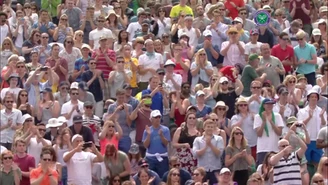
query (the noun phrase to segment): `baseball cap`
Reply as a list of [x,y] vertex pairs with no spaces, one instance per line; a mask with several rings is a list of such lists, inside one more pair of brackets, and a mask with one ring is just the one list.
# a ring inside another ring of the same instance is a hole
[[249,61],[252,61],[259,58],[260,57],[256,54],[251,54],[250,56],[249,54],[249,58],[248,56]]
[[107,40],[108,38],[107,37],[103,35],[104,36],[100,36],[99,41],[103,40]]
[[138,154],[139,152],[139,145],[135,143],[133,143],[130,148],[129,153],[132,154]]
[[274,100],[267,98],[266,98],[261,102],[264,104],[275,104],[276,102]]
[[73,118],[73,123],[82,123],[83,121],[83,119],[81,115],[75,115]]
[[79,83],[77,82],[73,82],[70,87],[70,89],[79,89]]
[[255,34],[259,35],[259,30],[256,28],[254,28],[250,30],[250,35],[255,35]]
[[316,28],[314,30],[313,28],[312,35],[317,36],[321,35],[321,33],[320,29]]
[[93,106],[93,103],[91,101],[87,101],[85,102],[84,103],[84,107],[89,106]]
[[157,75],[158,74],[163,73],[165,74],[165,70],[162,68],[160,68],[156,70]]
[[242,18],[238,17],[236,17],[233,21],[233,22],[237,22],[243,24],[243,22]]
[[228,172],[229,173],[231,174],[231,171],[227,168],[222,168],[220,172],[220,176],[221,175]]
[[227,77],[224,76],[220,78],[219,83],[228,82],[229,81]]
[[144,159],[141,159],[138,163],[139,166],[141,167],[145,166],[149,166],[148,162]]
[[90,50],[91,50],[91,47],[87,44],[83,44],[81,48],[82,49],[86,48]]
[[46,88],[41,91],[42,93],[46,93],[47,92],[52,93],[52,89],[48,87]]
[[200,90],[198,92],[197,90],[196,97],[202,96],[200,95],[205,95],[204,91]]
[[203,35],[203,36],[207,37],[212,36],[212,32],[209,30],[204,30]]
[[24,114],[22,117],[23,123],[25,123],[27,119],[32,118],[33,121],[35,119],[29,114]]
[[267,10],[271,10],[271,7],[269,5],[265,5],[264,4],[263,9]]
[[67,119],[63,116],[61,116],[57,118],[58,122],[61,123],[66,123],[67,121]]
[[141,25],[145,25],[143,24],[149,25],[150,23],[151,22],[147,19],[146,19],[144,20],[143,20]]
[[191,110],[191,109],[195,109],[193,110],[197,111],[197,107],[193,105],[191,105],[187,108],[187,112]]
[[60,122],[59,123],[57,118],[56,118],[52,118],[48,120],[48,125],[47,123],[46,128],[55,128],[60,126],[64,123]]
[[150,115],[151,118],[154,118],[158,116],[162,116],[159,110],[153,110]]
[[288,123],[286,124],[290,123],[293,123],[297,121],[297,118],[294,116],[292,116],[288,118],[286,122]]

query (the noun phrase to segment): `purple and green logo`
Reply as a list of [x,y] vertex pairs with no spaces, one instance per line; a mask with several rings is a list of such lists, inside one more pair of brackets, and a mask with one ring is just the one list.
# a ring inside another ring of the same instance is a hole
[[270,14],[265,10],[261,10],[257,11],[254,17],[254,20],[258,27],[259,26],[267,26],[270,22]]

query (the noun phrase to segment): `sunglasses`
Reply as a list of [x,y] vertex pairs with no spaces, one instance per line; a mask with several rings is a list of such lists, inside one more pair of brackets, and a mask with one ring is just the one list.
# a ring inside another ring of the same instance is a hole
[[105,22],[105,20],[98,20],[98,22]]
[[217,122],[219,120],[217,119],[212,119],[212,121]]
[[6,103],[13,103],[15,101],[6,101]]
[[24,7],[24,9],[31,9],[31,7]]
[[40,35],[38,34],[34,35],[37,37],[40,37]]
[[46,162],[50,162],[52,160],[49,158],[43,158],[42,160]]
[[225,108],[218,108],[219,111],[225,111],[227,109]]
[[289,81],[289,83],[293,84],[297,82],[295,81]]
[[249,105],[247,104],[240,104],[237,106],[243,107],[247,107]]
[[72,41],[66,41],[67,44],[72,44]]
[[14,158],[10,156],[11,157],[3,157],[4,160],[12,160]]
[[79,95],[79,93],[71,93],[71,95]]
[[231,32],[228,34],[233,35],[239,34],[236,32]]
[[124,61],[117,61],[117,63],[124,63]]
[[158,73],[158,75],[165,75],[165,73]]
[[25,97],[29,96],[26,94],[21,94],[20,96]]
[[243,133],[239,132],[235,132],[234,135],[245,135]]
[[69,19],[59,19],[62,21],[67,21]]
[[279,147],[284,148],[290,145],[285,144],[287,145],[282,145]]
[[282,40],[287,41],[290,39],[288,38],[282,38]]
[[326,166],[328,166],[328,163],[323,164]]
[[220,84],[224,85],[227,85],[229,83],[227,82],[224,82]]
[[60,89],[65,90],[69,90],[69,88],[67,87],[63,87]]
[[4,43],[2,44],[6,46],[7,45],[8,46],[12,44],[9,43]]
[[261,87],[251,87],[254,89],[261,89]]
[[92,106],[85,106],[86,109],[92,109],[94,107]]
[[180,176],[180,174],[178,173],[173,173],[170,175],[175,176]]
[[115,126],[113,125],[109,125],[108,128],[115,128]]
[[302,38],[297,38],[297,41],[302,41],[304,39]]
[[37,129],[41,132],[46,132],[46,129]]
[[141,166],[141,168],[148,168],[150,166],[148,165],[145,165]]
[[316,183],[323,183],[325,181],[323,180],[319,180],[315,181],[312,182]]
[[171,165],[176,168],[181,166],[179,165],[181,164],[173,164],[175,165]]

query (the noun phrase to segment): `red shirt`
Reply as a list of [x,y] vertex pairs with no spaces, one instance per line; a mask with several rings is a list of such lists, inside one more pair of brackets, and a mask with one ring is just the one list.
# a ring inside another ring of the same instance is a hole
[[303,23],[303,25],[307,24],[311,24],[311,19],[309,15],[305,14],[301,7],[303,3],[305,4],[305,8],[308,10],[310,10],[310,7],[309,0],[302,0],[299,2],[295,0],[291,0],[293,1],[290,1],[290,6],[289,11],[291,12],[293,9],[293,4],[295,1],[296,7],[295,14],[293,18],[293,20],[297,19],[301,19]]
[[[294,50],[291,46],[287,45],[285,50],[281,48],[280,44],[278,44],[274,46],[273,47],[271,51],[271,55],[276,57],[281,61],[285,60],[287,59],[292,60],[293,57],[294,59]],[[284,66],[286,73],[291,72],[292,68],[292,67],[288,65],[284,65]]]
[[224,4],[226,9],[230,10],[229,11],[229,15],[228,13],[227,17],[231,17],[232,19],[236,19],[234,18],[238,17],[238,12],[237,7],[236,9],[233,5],[232,6],[230,2],[232,2],[238,7],[244,7],[245,5],[244,0],[227,0]]
[[[25,157],[21,158],[20,158],[16,155],[14,155],[13,161],[16,163],[22,172],[28,172],[30,168],[35,168],[35,161],[34,157],[27,154]],[[30,179],[31,178],[22,176],[22,178],[20,184],[21,185],[30,185]]]
[[[62,72],[58,66],[57,69],[55,71],[56,73],[59,77],[59,83],[65,81],[66,81],[66,76],[67,74],[62,73]],[[63,58],[60,57],[59,60],[61,61],[59,62],[62,67],[68,71],[68,65],[67,61]],[[53,59],[49,58],[47,59],[46,59],[45,63],[49,63],[51,67],[54,67],[56,63],[57,62]]]
[[[113,71],[113,68],[108,65],[106,61],[105,54],[106,54],[114,63],[116,59],[116,55],[115,51],[108,49],[107,50],[107,51],[103,53],[100,50],[100,54],[101,53],[96,62],[96,69],[98,69],[102,71],[104,76],[104,79],[107,80],[111,71]],[[96,58],[97,54],[100,49],[99,47],[99,49],[95,49],[93,53],[92,54],[92,58]]]

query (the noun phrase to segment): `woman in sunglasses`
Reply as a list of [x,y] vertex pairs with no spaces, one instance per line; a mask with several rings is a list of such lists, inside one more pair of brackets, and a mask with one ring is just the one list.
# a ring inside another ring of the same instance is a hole
[[121,181],[119,175],[115,175],[117,176],[113,176],[110,180],[109,185],[121,185]]
[[123,134],[122,128],[118,122],[108,121],[106,121],[100,134],[99,135],[100,146],[100,150],[102,154],[105,154],[107,145],[109,144],[113,144],[117,150],[118,148],[118,142],[121,137]]
[[165,184],[170,185],[180,185],[180,170],[176,168],[173,168],[169,171],[168,176],[167,183]]
[[245,139],[243,130],[239,127],[234,127],[232,130],[231,135],[228,146],[225,150],[225,165],[231,169],[233,170],[233,181],[237,182],[239,184],[247,184],[248,176],[248,166],[252,165],[253,161],[251,153],[251,150],[247,143],[247,140]]
[[323,156],[325,157],[322,157],[320,161],[317,169],[317,173],[321,174],[324,180],[324,184],[327,184],[328,182],[328,158],[327,156]]
[[13,161],[13,156],[14,156],[12,152],[8,150],[5,150],[1,155],[1,159],[0,157],[1,162],[0,175],[0,184],[7,185],[16,185],[20,184],[20,181],[22,177],[22,174],[20,169]]
[[34,125],[34,119],[31,115],[27,114],[24,114],[22,118],[23,120],[23,127],[22,127],[16,131],[14,136],[14,140],[15,142],[17,138],[19,138],[26,139],[32,131],[34,129],[32,129]]

